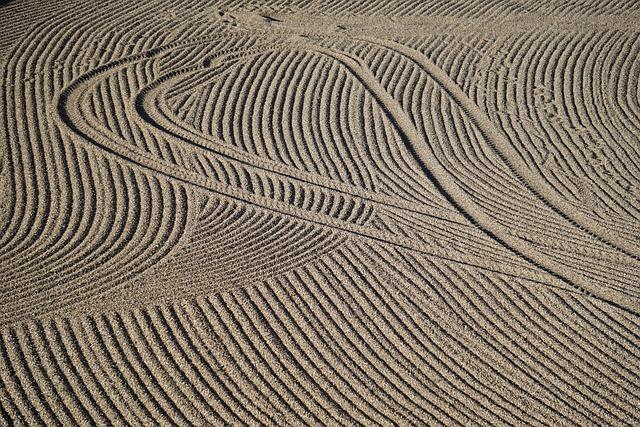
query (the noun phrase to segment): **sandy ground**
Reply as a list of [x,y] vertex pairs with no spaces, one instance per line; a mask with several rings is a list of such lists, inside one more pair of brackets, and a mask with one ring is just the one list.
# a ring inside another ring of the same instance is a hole
[[15,0],[0,7],[0,425],[74,425],[640,425],[640,3],[624,0],[238,1],[45,2]]

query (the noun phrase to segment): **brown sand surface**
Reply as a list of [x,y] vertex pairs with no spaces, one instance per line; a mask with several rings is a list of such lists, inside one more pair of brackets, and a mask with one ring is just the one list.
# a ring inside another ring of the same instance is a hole
[[640,426],[640,2],[627,0],[225,0],[216,2],[151,0],[125,2],[13,0],[0,7],[0,425],[459,425]]

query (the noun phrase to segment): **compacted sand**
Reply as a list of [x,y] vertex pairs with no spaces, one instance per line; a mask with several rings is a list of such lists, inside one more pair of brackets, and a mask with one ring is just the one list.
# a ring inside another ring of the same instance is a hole
[[381,0],[200,1],[56,2],[14,0],[0,8],[0,424],[59,425],[640,425],[640,3],[626,0]]

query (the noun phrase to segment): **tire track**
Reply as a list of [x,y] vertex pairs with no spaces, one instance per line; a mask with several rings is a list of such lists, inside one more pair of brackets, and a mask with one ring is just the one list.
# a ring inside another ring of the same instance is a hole
[[[426,150],[410,120],[399,113],[402,109],[392,97],[384,90],[371,73],[364,72],[362,78],[371,88],[375,88],[377,99],[384,105],[396,124],[401,130],[419,161],[424,165],[426,174],[430,174],[454,206],[458,206],[468,215],[471,222],[477,223],[489,234],[536,265],[556,275],[586,293],[594,295],[634,314],[638,314],[636,305],[626,297],[605,295],[579,275],[535,249],[523,240],[513,236],[464,195],[460,193],[460,187],[453,183],[455,179],[435,158],[434,154]],[[495,131],[486,117],[466,96],[448,75],[422,55],[397,43],[366,39],[369,41],[397,51],[410,58],[419,65],[432,77],[456,100],[473,119],[475,124],[486,136],[503,160],[529,189],[557,213],[580,229],[588,232],[610,246],[617,249],[635,260],[639,260],[634,244],[617,238],[592,221],[586,219],[577,210],[564,206],[570,212],[566,215],[557,205],[562,206],[562,197],[544,187],[538,188],[537,179],[520,159],[519,154],[514,154],[508,142]],[[349,59],[352,64],[352,70],[363,70],[358,64]]]

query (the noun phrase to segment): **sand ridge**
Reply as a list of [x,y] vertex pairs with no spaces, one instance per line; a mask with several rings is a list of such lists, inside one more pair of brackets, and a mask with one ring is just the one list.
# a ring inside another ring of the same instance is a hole
[[0,418],[6,424],[49,425],[301,425],[634,425],[640,423],[640,185],[640,76],[638,6],[620,1],[517,1],[395,2],[279,1],[257,3],[232,0],[209,5],[189,1],[51,5],[36,23],[16,23],[36,2],[13,2],[0,7],[0,20],[15,24],[2,42],[0,201]]

